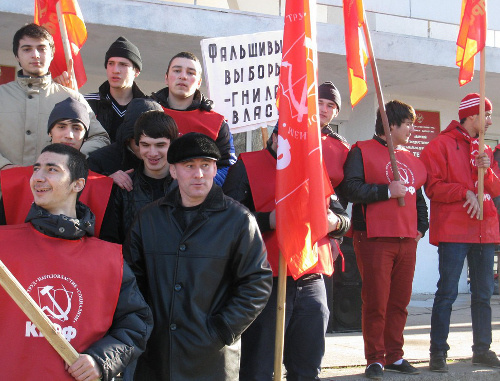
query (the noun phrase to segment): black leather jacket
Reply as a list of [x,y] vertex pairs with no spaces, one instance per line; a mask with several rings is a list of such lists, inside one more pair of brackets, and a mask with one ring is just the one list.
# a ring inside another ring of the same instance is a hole
[[165,197],[154,202],[140,211],[131,228],[123,249],[124,256],[137,276],[138,283],[153,311],[155,326],[145,352],[138,360],[135,380],[159,381],[174,380],[238,380],[239,366],[239,337],[265,306],[270,295],[272,284],[272,274],[266,258],[266,251],[255,220],[248,210],[224,194],[215,183],[190,225],[184,231],[177,220],[184,210],[181,205],[179,188],[175,188]]

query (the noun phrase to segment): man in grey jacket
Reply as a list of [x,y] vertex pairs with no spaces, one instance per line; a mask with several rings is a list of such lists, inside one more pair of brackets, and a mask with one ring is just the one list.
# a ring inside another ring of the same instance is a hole
[[49,71],[49,67],[54,55],[54,44],[53,39],[49,32],[44,28],[35,24],[28,24],[17,31],[13,40],[13,52],[21,67],[16,80],[0,86],[0,102],[2,106],[0,110],[0,170],[16,165],[32,165],[44,147],[50,143],[46,130],[48,118],[55,104],[64,100],[69,96],[85,104],[88,109],[90,120],[89,135],[81,150],[85,154],[109,144],[109,137],[96,118],[90,107],[81,94],[53,82]]

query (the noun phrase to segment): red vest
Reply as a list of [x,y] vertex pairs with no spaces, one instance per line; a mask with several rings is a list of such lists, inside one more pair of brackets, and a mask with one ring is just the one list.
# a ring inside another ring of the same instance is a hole
[[[120,246],[89,237],[76,240],[68,240],[49,237],[39,232],[29,223],[19,225],[0,227],[0,258],[49,318],[78,352],[82,352],[105,335],[110,327],[117,304],[120,291],[123,268],[123,259]],[[0,286],[0,335],[2,342],[0,349],[0,373],[3,380],[74,380],[64,368],[64,361],[57,353],[5,291]]]
[[179,133],[182,135],[191,132],[197,132],[205,134],[214,140],[217,139],[224,118],[222,115],[212,111],[204,111],[199,109],[188,111],[182,111],[170,109],[163,107],[165,113],[173,118],[177,125]]
[[333,188],[336,188],[340,184],[344,177],[343,167],[349,151],[349,146],[345,143],[337,139],[331,137],[325,134],[322,134],[321,139],[324,162]]
[[[276,164],[276,160],[267,149],[261,151],[241,153],[240,158],[245,165],[249,181],[255,208],[259,212],[270,212],[275,209]],[[330,275],[333,273],[333,260],[331,250],[330,241],[328,237],[324,237],[318,243],[318,264],[305,273],[320,273]],[[267,253],[267,257],[273,271],[273,276],[278,276],[279,258],[279,249],[277,237],[275,229],[263,233],[262,235],[266,245]],[[290,272],[287,269],[287,275],[290,276]]]
[[[425,182],[427,174],[425,167],[421,161],[405,148],[397,148],[395,154],[401,180],[405,181],[407,189],[404,208],[399,206],[397,199],[392,198],[388,200],[366,204],[366,214],[367,237],[404,237],[415,238],[417,234],[417,223],[416,192]],[[373,184],[389,184],[393,179],[388,148],[372,138],[371,140],[355,143],[361,150],[363,159],[365,182]]]
[[[6,220],[8,225],[19,224],[23,224],[33,202],[33,196],[30,186],[30,179],[33,172],[33,166],[27,167],[16,167],[2,171],[0,177],[0,181],[3,197]],[[85,187],[80,196],[79,200],[90,208],[95,215],[96,219],[94,236],[98,237],[112,188],[113,182],[111,178],[89,171]]]

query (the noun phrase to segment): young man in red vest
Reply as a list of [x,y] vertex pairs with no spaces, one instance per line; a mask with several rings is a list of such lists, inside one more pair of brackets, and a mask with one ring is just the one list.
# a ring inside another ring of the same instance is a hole
[[[341,185],[342,191],[352,203],[353,244],[362,280],[362,327],[367,365],[365,376],[371,379],[382,379],[383,370],[418,375],[419,371],[403,359],[403,333],[407,316],[407,306],[410,302],[416,257],[417,242],[425,233],[428,227],[427,207],[420,188],[425,183],[426,171],[421,161],[402,146],[407,143],[412,132],[415,115],[414,109],[410,105],[395,100],[387,103],[386,109],[401,180],[394,182],[380,111],[378,111],[375,129],[376,135],[370,140],[357,142],[349,153],[344,167],[345,177]],[[404,198],[405,207],[398,206],[397,198]]]
[[[463,98],[458,111],[460,122],[454,121],[424,148],[421,158],[427,169],[428,174],[425,191],[431,202],[430,235],[430,243],[438,246],[439,262],[439,279],[433,305],[431,321],[430,370],[438,372],[448,372],[446,361],[447,353],[450,347],[447,342],[452,306],[458,294],[458,284],[466,257],[469,269],[471,292],[471,307],[473,338],[473,352],[472,363],[500,368],[500,361],[495,353],[489,349],[492,341],[490,300],[494,286],[493,267],[496,244],[500,242],[498,214],[492,199],[500,194],[500,181],[493,169],[498,170],[490,147],[486,145],[484,153],[479,155],[478,135],[480,130],[479,108],[480,102],[479,94],[472,93]],[[480,210],[477,196],[478,168],[485,168],[484,187],[483,219],[479,220]],[[491,125],[492,103],[485,97],[485,130]]]
[[212,101],[206,98],[199,90],[202,80],[202,69],[199,59],[193,54],[189,52],[182,52],[177,54],[170,60],[165,77],[166,87],[150,96],[163,107],[166,114],[170,115],[175,121],[181,134],[192,132],[197,132],[205,134],[215,141],[222,156],[217,163],[217,174],[214,180],[217,185],[222,186],[226,177],[229,167],[236,162],[235,152],[232,135],[223,115],[217,113],[212,110]]
[[[242,336],[242,350],[240,376],[240,381],[259,380],[272,380],[273,373],[276,314],[277,283],[279,252],[276,235],[275,200],[276,156],[278,141],[278,130],[276,126],[268,142],[266,149],[260,151],[243,153],[238,161],[230,170],[223,189],[226,194],[245,205],[255,215],[266,245],[269,260],[275,281],[270,299],[264,310]],[[295,281],[289,273],[287,278],[286,313],[284,360],[288,380],[314,380],[318,378],[325,349],[325,337],[329,316],[323,274],[330,276],[333,272],[333,262],[330,243],[330,238],[340,238],[349,229],[349,217],[334,195],[328,213],[330,234],[319,241],[319,263],[305,275]]]
[[[346,139],[335,132],[330,124],[333,119],[337,117],[341,107],[341,97],[339,91],[332,82],[327,81],[318,86],[318,101],[320,121],[322,150],[325,164],[330,180],[334,189],[336,189],[343,179],[344,175],[343,168],[350,146]],[[347,205],[347,201],[340,199],[344,209]]]
[[[47,131],[52,143],[61,143],[80,150],[88,135],[90,119],[84,104],[68,96],[68,98],[56,104],[49,115]],[[33,171],[33,166],[26,167],[16,167],[4,170],[0,176],[0,180],[3,196],[0,202],[0,224],[19,224],[24,222],[33,201],[33,195],[29,186],[29,180]],[[113,242],[117,241],[115,230],[108,225],[103,230],[101,235],[101,229],[106,211],[113,183],[112,179],[90,171],[85,188],[79,200],[89,207],[95,215],[95,236]]]
[[74,148],[61,144],[53,144],[43,149],[34,166],[30,184],[34,199],[25,224],[0,227],[0,258],[44,312],[55,327],[80,354],[76,362],[68,367],[54,349],[2,288],[0,288],[0,303],[2,310],[0,317],[0,335],[4,344],[0,349],[0,374],[2,379],[43,380],[111,380],[144,351],[152,326],[152,314],[139,291],[133,274],[128,266],[124,264],[120,246],[93,238],[94,218],[88,207],[76,200],[84,188],[88,172],[85,156]]

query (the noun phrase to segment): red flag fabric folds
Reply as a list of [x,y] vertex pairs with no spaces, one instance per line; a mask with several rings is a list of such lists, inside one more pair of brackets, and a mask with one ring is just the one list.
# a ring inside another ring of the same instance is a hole
[[[80,8],[76,0],[59,0],[67,31],[73,62],[74,72],[79,88],[85,84],[87,79],[82,59],[81,60],[80,50],[86,41],[87,37],[87,33],[86,28]],[[35,11],[34,22],[39,25],[43,26],[50,32],[53,37],[55,45],[55,55],[50,67],[50,71],[53,77],[61,75],[63,71],[67,70],[67,66],[64,51],[60,29],[58,22],[56,7],[57,0],[35,0]]]
[[457,40],[457,50],[456,63],[459,68],[459,85],[462,86],[471,81],[474,73],[474,56],[485,47],[487,29],[486,8],[486,0],[462,0],[462,6],[461,21],[459,33]]
[[367,85],[365,68],[368,61],[368,56],[363,33],[364,11],[362,0],[343,0],[346,54],[351,103],[353,107],[367,94]]
[[290,272],[295,279],[317,263],[318,257],[315,243],[327,234],[326,199],[331,188],[323,166],[317,110],[317,61],[315,21],[315,1],[310,0],[286,1],[286,10],[283,43],[283,52],[279,86],[279,132],[277,157],[276,202],[277,235],[280,249],[285,258]]

